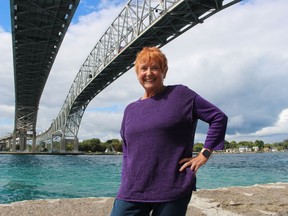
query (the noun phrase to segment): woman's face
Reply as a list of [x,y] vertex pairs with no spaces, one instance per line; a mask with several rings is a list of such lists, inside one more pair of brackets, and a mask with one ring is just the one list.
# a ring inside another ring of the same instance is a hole
[[156,94],[163,86],[163,81],[165,77],[166,73],[163,72],[161,68],[159,63],[154,61],[149,61],[151,62],[141,62],[139,65],[137,72],[137,77],[140,83],[146,91],[147,93],[152,94]]

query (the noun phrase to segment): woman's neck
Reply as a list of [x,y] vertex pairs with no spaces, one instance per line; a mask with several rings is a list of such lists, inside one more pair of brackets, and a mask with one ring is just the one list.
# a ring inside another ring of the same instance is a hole
[[152,92],[153,91],[149,92],[145,91],[144,96],[140,99],[142,100],[147,99],[153,97],[158,94],[164,91],[166,87],[167,86],[163,85],[157,89],[156,90]]

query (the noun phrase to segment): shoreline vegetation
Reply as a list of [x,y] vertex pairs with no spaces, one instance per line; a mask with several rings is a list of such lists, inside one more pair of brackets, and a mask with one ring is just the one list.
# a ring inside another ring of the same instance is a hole
[[[79,152],[73,152],[74,146],[73,141],[66,143],[66,153],[60,153],[60,142],[58,141],[48,144],[44,142],[40,143],[37,147],[37,153],[41,153],[64,154],[81,154],[79,153],[88,154],[106,154],[110,155],[117,154],[122,154],[122,140],[117,139],[113,139],[103,142],[97,138],[85,140],[79,143]],[[249,141],[240,141],[238,142],[234,141],[228,142],[230,141],[225,140],[224,145],[224,151],[219,151],[216,153],[240,153],[261,152],[288,151],[288,139],[286,139],[281,142],[273,143],[274,144],[265,143],[261,140]],[[200,152],[203,147],[203,143],[195,143],[193,148],[194,152]],[[4,146],[6,147],[1,146],[0,153],[11,152],[11,147]],[[28,144],[27,149],[23,152],[32,152],[32,146]],[[19,145],[16,145],[17,154],[19,151]]]
[[[66,152],[35,152],[23,151],[25,152],[18,151],[14,152],[8,151],[0,151],[0,156],[1,154],[18,155],[75,155],[73,156],[82,155],[88,155],[95,156],[100,155],[98,156],[105,155],[115,155],[115,156],[124,154],[121,152],[77,152],[68,151]],[[224,151],[214,151],[213,154],[253,154],[272,153],[288,153],[288,151],[287,150],[273,151],[246,151],[242,152],[238,151],[226,151],[222,150]],[[195,152],[194,150],[193,155],[195,155],[199,154],[199,152]]]
[[[188,206],[187,216],[256,216],[265,216],[269,215],[276,216],[281,216],[288,215],[288,182],[278,182],[280,183],[258,184],[250,186],[227,187],[207,190],[205,189],[193,192],[192,198]],[[87,198],[59,199],[33,200],[23,201],[7,204],[0,204],[0,216],[14,216],[18,215],[25,216],[34,216],[39,215],[46,216],[50,215],[73,216],[90,216],[94,215],[101,216],[109,216],[113,204],[114,198],[112,197],[91,197]]]
[[[100,156],[107,155],[111,156],[115,155],[116,156],[124,154],[121,152],[107,152],[109,153],[103,152],[68,152],[70,151],[64,152],[20,152],[21,151],[14,152],[4,151],[0,151],[0,156],[1,154],[16,155],[64,155],[62,156],[69,155],[74,156],[83,155]],[[256,151],[258,152],[252,151],[246,151],[242,152],[236,151],[233,152],[229,151],[214,151],[213,154],[253,154],[272,153],[288,153],[288,151],[286,150],[283,150],[279,151]],[[193,152],[193,155],[195,155],[199,154],[199,152]]]

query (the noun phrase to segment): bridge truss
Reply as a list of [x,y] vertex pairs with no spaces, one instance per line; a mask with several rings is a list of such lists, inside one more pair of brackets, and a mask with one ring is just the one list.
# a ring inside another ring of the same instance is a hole
[[[133,66],[136,54],[139,51],[145,46],[154,46],[161,47],[168,43],[196,25],[204,22],[205,19],[228,7],[241,1],[242,0],[149,0],[130,0],[125,6],[100,39],[97,43],[84,62],[74,80],[63,105],[57,117],[52,123],[48,130],[37,135],[37,142],[43,141],[52,137],[57,134],[61,136],[63,140],[68,139],[72,139],[77,140],[78,131],[85,110],[92,99],[110,84],[131,68]],[[65,143],[62,143],[61,150],[65,152]],[[75,145],[74,150],[79,149]]]

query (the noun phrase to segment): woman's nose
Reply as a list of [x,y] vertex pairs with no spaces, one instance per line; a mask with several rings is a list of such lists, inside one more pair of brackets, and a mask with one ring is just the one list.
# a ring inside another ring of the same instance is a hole
[[146,73],[146,75],[150,75],[152,72],[150,67],[148,67]]

